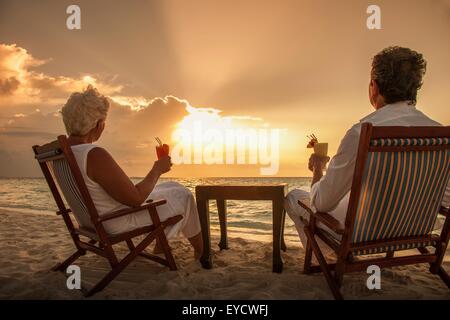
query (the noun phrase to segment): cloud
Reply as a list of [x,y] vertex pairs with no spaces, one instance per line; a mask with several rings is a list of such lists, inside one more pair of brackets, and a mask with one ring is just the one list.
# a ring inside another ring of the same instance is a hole
[[139,110],[144,108],[150,104],[151,104],[151,101],[143,97],[133,97],[121,96],[115,95],[117,96],[112,96],[111,99],[115,102],[119,104],[130,106],[133,110]]
[[[37,68],[51,62],[51,59],[44,60],[36,58],[25,49],[14,44],[0,44],[0,100],[8,99],[6,104],[36,103],[62,103],[70,93],[84,89],[88,84],[92,84],[102,92],[107,95],[113,95],[122,91],[122,86],[100,81],[91,75],[81,75],[75,78],[66,76],[53,76],[34,70]],[[10,98],[14,94],[13,100]]]
[[[120,104],[111,99],[111,105],[106,124],[106,128],[98,144],[108,150],[130,176],[144,176],[151,167],[155,158],[155,136],[159,137],[166,142],[171,143],[172,134],[178,124],[187,119],[205,119],[218,126],[232,122],[239,126],[247,126],[251,123],[262,124],[263,119],[245,116],[220,116],[221,110],[210,108],[196,108],[191,106],[188,101],[172,96],[152,99],[147,105],[137,109],[129,105]],[[39,175],[39,170],[32,156],[31,145],[47,143],[65,132],[60,112],[44,113],[39,109],[27,114],[19,113],[9,117],[7,122],[0,128],[0,149],[6,151],[0,154],[0,176],[8,176]],[[10,158],[20,158],[17,162],[11,162]]]
[[[172,129],[175,124],[188,114],[186,107],[188,102],[172,97],[154,99],[146,106],[139,110],[134,109],[128,105],[123,105],[112,101],[105,131],[98,144],[107,149],[129,175],[143,175],[150,169],[155,157],[154,154],[155,136],[160,136],[164,141],[169,141]],[[0,126],[0,150],[5,151],[0,154],[0,176],[8,176],[39,175],[39,170],[32,156],[31,146],[37,144],[44,144],[54,139],[59,135],[65,133],[61,116],[58,111],[46,114],[38,109],[28,114],[19,113],[9,117],[4,125]],[[21,158],[18,162],[11,162],[11,158]]]
[[233,122],[242,125],[264,121],[260,118],[238,115],[222,115],[222,110],[206,107],[192,107],[188,101],[171,95],[151,99],[141,96],[128,96],[122,93],[124,86],[103,81],[92,75],[81,75],[77,78],[65,76],[51,76],[33,69],[52,61],[36,59],[26,50],[16,45],[0,44],[0,113],[2,111],[0,127],[0,176],[40,176],[39,169],[32,156],[31,145],[47,143],[65,132],[60,112],[61,106],[72,92],[82,90],[89,83],[98,88],[101,93],[108,96],[111,105],[107,119],[105,132],[98,144],[108,150],[128,174],[134,176],[144,176],[151,167],[156,156],[154,147],[156,143],[154,137],[158,136],[164,141],[170,143],[173,131],[184,119],[205,119],[220,125]]
[[8,76],[8,77],[16,75],[22,75],[23,71],[31,67],[35,67],[46,63],[46,61],[34,58],[27,50],[14,44],[9,45],[7,44],[0,44],[0,74]]
[[11,78],[1,79],[0,80],[0,95],[10,95],[15,91],[16,91],[19,86],[20,82],[14,77],[9,77]]

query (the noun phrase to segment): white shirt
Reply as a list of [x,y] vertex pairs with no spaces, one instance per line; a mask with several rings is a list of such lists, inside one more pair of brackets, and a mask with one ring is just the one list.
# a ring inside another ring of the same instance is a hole
[[[361,128],[361,124],[367,122],[371,123],[375,126],[441,126],[441,124],[429,118],[414,106],[409,104],[405,101],[387,105],[363,118],[348,131],[342,140],[336,155],[331,159],[326,172],[322,179],[312,186],[310,197],[311,197],[311,204],[317,211],[326,212],[331,212],[339,206],[347,208],[349,199],[348,195],[351,188]],[[449,196],[450,183],[447,187],[446,197]],[[444,202],[448,203],[448,198]]]

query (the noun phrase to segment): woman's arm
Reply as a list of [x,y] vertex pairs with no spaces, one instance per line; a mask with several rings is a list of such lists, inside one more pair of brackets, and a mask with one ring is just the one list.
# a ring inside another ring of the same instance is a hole
[[166,172],[170,171],[170,157],[165,157],[155,162],[153,167],[142,181],[135,185],[132,182],[129,178],[106,150],[97,147],[90,151],[87,158],[87,173],[90,178],[97,183],[113,198],[117,201],[125,205],[133,207],[141,205],[147,198],[153,189],[161,175]]
[[135,187],[143,198],[139,205],[146,200],[148,196],[154,188],[160,176],[164,173],[169,172],[172,165],[169,155],[160,159],[155,162],[152,168],[144,179],[135,185]]

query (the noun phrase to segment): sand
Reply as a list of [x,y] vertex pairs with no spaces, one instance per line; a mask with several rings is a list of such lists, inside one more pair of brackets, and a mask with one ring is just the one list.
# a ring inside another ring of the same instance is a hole
[[[186,240],[172,240],[171,244],[179,270],[174,272],[142,258],[136,260],[103,291],[88,299],[333,299],[322,275],[303,275],[302,270],[304,251],[299,242],[289,242],[287,252],[282,254],[286,265],[282,274],[271,273],[272,252],[270,243],[250,240],[232,236],[229,239],[230,250],[214,252],[215,267],[211,270],[203,270],[199,263],[193,260],[193,252]],[[0,299],[85,299],[79,290],[67,290],[65,276],[59,272],[51,272],[50,268],[73,252],[74,248],[61,218],[52,215],[15,212],[0,210]],[[382,270],[381,290],[369,291],[365,285],[367,277],[366,273],[356,273],[345,276],[343,290],[345,299],[450,299],[450,291],[437,276],[430,274],[426,265],[415,265]],[[89,287],[109,270],[106,260],[89,253],[75,263],[80,266],[83,285]],[[450,251],[447,251],[444,267],[450,271]],[[212,238],[212,248],[217,248],[218,238],[214,232]],[[125,245],[118,245],[121,255],[127,252]]]

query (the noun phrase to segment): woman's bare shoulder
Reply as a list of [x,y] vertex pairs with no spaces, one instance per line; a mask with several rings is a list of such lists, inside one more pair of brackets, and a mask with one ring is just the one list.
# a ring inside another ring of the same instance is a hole
[[[87,156],[87,167],[88,175],[95,180],[102,172],[108,172],[108,171],[112,174],[118,169],[118,165],[113,158],[109,152],[105,149],[101,147],[95,147],[90,150]],[[97,177],[92,177],[95,175]]]
[[101,147],[97,146],[96,146],[90,150],[88,154],[88,158],[94,160],[106,160],[107,158],[111,158],[112,160],[112,157],[107,150]]

